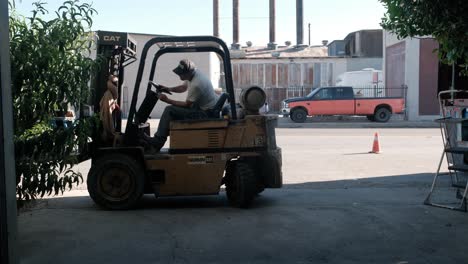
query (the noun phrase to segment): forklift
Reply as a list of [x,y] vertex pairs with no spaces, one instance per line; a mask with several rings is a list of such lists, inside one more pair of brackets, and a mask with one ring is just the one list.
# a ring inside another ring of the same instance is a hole
[[[229,49],[221,39],[210,36],[186,36],[184,37],[156,37],[149,40],[145,45],[142,51],[125,130],[119,136],[120,140],[101,141],[97,133],[93,134],[89,155],[92,161],[87,180],[88,192],[95,203],[104,209],[115,210],[127,210],[135,207],[143,194],[153,194],[157,197],[174,196],[217,195],[224,184],[229,204],[235,207],[245,208],[250,206],[254,198],[266,188],[282,188],[282,162],[281,149],[276,145],[275,130],[277,123],[277,116],[259,114],[259,108],[265,103],[265,92],[257,86],[242,90],[240,104],[236,102],[233,84]],[[170,122],[169,149],[162,148],[160,152],[153,153],[141,144],[143,132],[149,134],[149,125],[147,121],[151,112],[158,101],[158,95],[167,91],[156,84],[155,76],[158,59],[163,55],[169,53],[195,53],[193,52],[216,53],[224,70],[225,92],[219,98],[215,107],[206,116],[189,116],[183,120]],[[140,86],[142,84],[147,58],[153,58],[146,87],[146,97],[138,108],[137,103]],[[97,91],[105,85],[97,85],[96,95],[102,95],[103,91]],[[116,126],[120,125],[122,120],[116,120]],[[106,80],[102,75],[98,80]],[[150,50],[155,53],[149,55]]]

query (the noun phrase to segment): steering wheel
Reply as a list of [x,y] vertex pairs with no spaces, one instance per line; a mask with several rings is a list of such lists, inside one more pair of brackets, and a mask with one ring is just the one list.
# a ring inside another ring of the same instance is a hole
[[166,93],[172,95],[172,93],[166,88],[162,88],[162,86],[158,84],[157,84],[150,80],[149,83],[150,84],[156,88],[157,93]]

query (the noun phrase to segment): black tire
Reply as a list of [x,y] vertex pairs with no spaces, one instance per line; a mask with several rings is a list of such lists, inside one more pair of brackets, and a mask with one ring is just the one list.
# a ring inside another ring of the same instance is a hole
[[250,164],[246,162],[239,161],[232,166],[227,167],[230,171],[227,172],[226,188],[226,192],[228,200],[231,205],[235,207],[246,208],[250,206],[253,199],[258,193],[258,186],[256,177],[255,172]]
[[292,120],[293,121],[297,123],[302,123],[306,121],[307,117],[307,112],[303,109],[297,109],[293,111],[290,116]]
[[374,115],[368,115],[367,118],[369,121],[374,122],[375,120],[375,119]]
[[386,122],[390,119],[392,114],[391,112],[388,108],[382,107],[380,108],[379,108],[375,111],[374,118],[376,122]]
[[145,180],[145,176],[143,168],[140,163],[126,155],[117,153],[104,156],[94,162],[89,172],[87,180],[87,185],[90,196],[96,204],[106,209],[115,210],[125,210],[130,209],[136,205],[144,192]]

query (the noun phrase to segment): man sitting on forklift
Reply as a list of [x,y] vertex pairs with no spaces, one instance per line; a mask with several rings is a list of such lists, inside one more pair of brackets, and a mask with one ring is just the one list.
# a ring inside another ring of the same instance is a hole
[[165,94],[159,94],[158,99],[169,104],[165,109],[161,117],[157,131],[153,138],[145,135],[145,140],[152,145],[155,151],[159,151],[164,145],[169,135],[170,126],[170,122],[174,120],[182,120],[188,118],[186,117],[201,112],[210,111],[216,104],[218,98],[210,80],[200,71],[196,68],[194,63],[187,59],[182,59],[173,71],[184,83],[178,86],[172,87],[166,87],[161,85],[161,88],[172,93],[181,93],[188,91],[186,101],[179,101],[168,98]]

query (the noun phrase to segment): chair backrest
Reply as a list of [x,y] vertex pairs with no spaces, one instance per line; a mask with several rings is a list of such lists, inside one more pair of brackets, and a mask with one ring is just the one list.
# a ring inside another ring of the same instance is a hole
[[222,93],[218,99],[217,103],[215,105],[212,110],[213,112],[218,113],[221,111],[225,103],[229,96],[227,93]]
[[[189,114],[185,116],[185,119],[196,120],[200,119],[215,118],[220,118],[222,109],[226,101],[229,97],[230,96],[226,93],[222,93],[219,97],[214,107],[213,108],[206,111],[197,111]],[[198,106],[193,106],[191,107],[198,108]]]

